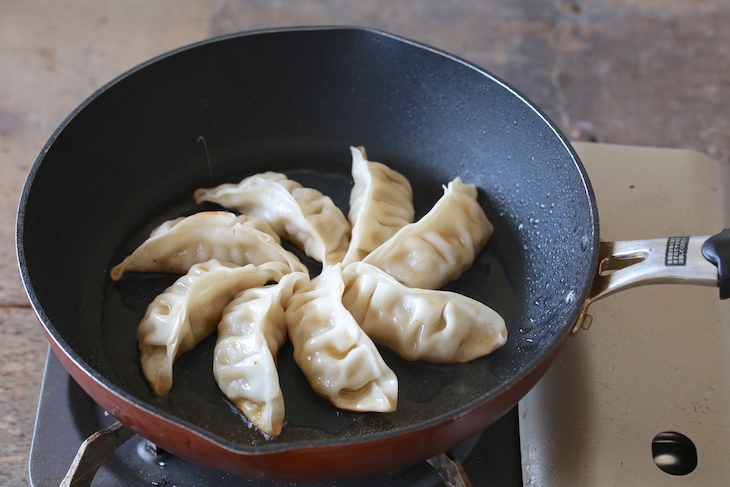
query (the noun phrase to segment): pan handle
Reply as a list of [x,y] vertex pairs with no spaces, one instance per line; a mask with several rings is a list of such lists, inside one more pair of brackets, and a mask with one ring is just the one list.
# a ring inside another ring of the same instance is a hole
[[600,242],[598,267],[589,293],[573,330],[574,335],[580,328],[589,329],[592,319],[587,313],[589,305],[596,301],[620,291],[647,284],[690,284],[720,287],[720,299],[730,298],[730,229],[726,229],[714,236],[676,237],[646,240],[605,242]]
[[718,272],[718,283],[720,290],[720,298],[725,299],[730,298],[730,229],[724,229],[723,231],[707,239],[702,248],[703,255],[709,261],[716,265]]

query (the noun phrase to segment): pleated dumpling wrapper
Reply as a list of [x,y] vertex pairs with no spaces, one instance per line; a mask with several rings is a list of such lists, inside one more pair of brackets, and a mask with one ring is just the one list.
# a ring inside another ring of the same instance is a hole
[[297,272],[283,276],[277,284],[247,289],[238,294],[225,309],[218,327],[217,343],[214,349],[213,369],[215,380],[223,392],[249,420],[256,427],[267,436],[275,437],[281,433],[285,414],[284,398],[280,386],[277,368],[277,353],[287,338],[287,328],[284,318],[285,305],[294,292],[309,281],[308,274]]
[[352,226],[352,235],[349,248],[343,262],[343,266],[360,260],[391,237],[404,226],[413,222],[414,214],[411,185],[403,175],[381,163],[367,160],[366,151],[361,147],[351,147],[353,187],[350,194],[350,207],[348,218]]
[[444,188],[445,192],[428,213],[416,222],[406,225],[388,240],[364,258],[363,262],[371,264],[383,270],[408,287],[427,289],[438,289],[448,282],[457,279],[466,269],[472,265],[476,256],[484,246],[493,232],[493,227],[477,200],[477,190],[474,184],[464,184],[458,176]]
[[198,204],[206,201],[216,203],[224,207],[241,213],[254,215],[266,220],[281,238],[290,241],[304,251],[307,256],[325,265],[342,261],[349,245],[351,228],[349,223],[342,212],[329,197],[312,188],[307,188],[295,181],[288,179],[284,174],[273,172],[266,172],[248,177],[237,184],[223,184],[210,189],[201,188],[195,191],[195,199]]
[[206,211],[168,221],[155,229],[146,240],[119,264],[112,269],[111,274],[112,280],[120,280],[126,271],[184,274],[195,264],[202,263],[214,259],[242,266],[250,264],[258,265],[268,262],[281,262],[286,264],[294,271],[307,272],[306,268],[296,256],[282,247],[278,236],[266,221],[256,217],[247,215],[237,215],[224,211]]
[[400,283],[383,271],[363,262],[356,262],[343,269],[344,286],[343,303],[363,329],[374,342],[386,346],[407,360],[422,360],[439,363],[459,363],[466,362],[491,353],[506,343],[508,334],[505,322],[501,315],[481,302],[460,294],[447,291],[410,288]]
[[358,324],[342,304],[343,287],[341,263],[323,268],[322,273],[293,295],[289,301],[285,314],[289,335],[294,351],[294,358],[315,392],[338,408],[363,412],[393,412],[397,407],[398,383],[396,375],[386,364],[373,342],[360,328]]
[[193,265],[187,274],[179,278],[169,287],[152,301],[138,327],[138,335],[141,365],[144,376],[156,394],[163,395],[170,391],[173,381],[173,363],[179,356],[193,348],[200,342],[214,333],[221,319],[223,310],[239,292],[249,288],[263,286],[272,281],[279,282],[284,275],[292,272],[286,264],[274,262],[259,266],[249,265],[241,267],[215,260],[207,262]]

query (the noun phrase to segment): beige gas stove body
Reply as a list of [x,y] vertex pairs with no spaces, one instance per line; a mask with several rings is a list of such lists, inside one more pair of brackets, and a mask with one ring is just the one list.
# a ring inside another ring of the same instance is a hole
[[[680,285],[652,285],[624,291],[593,304],[588,312],[594,317],[592,327],[571,337],[553,367],[519,405],[524,484],[528,486],[594,486],[637,485],[688,486],[730,485],[730,300],[720,302],[717,288]],[[635,240],[676,236],[712,235],[730,226],[727,204],[725,168],[709,157],[692,151],[575,143],[575,147],[585,165],[597,196],[602,240]],[[652,455],[652,441],[659,432],[680,432],[696,445],[698,465],[689,475],[671,475],[658,468]]]

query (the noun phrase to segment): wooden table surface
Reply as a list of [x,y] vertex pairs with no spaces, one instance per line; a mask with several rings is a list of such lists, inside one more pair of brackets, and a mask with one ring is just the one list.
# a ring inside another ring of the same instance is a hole
[[0,485],[26,485],[27,463],[46,350],[46,342],[25,295],[17,270],[14,241],[15,212],[24,180],[43,144],[68,113],[96,89],[120,73],[160,53],[199,40],[236,31],[283,26],[312,25],[353,25],[375,27],[437,47],[481,66],[509,82],[546,112],[570,138],[608,143],[694,149],[705,153],[725,164],[730,164],[730,2],[719,0],[472,0],[406,2],[397,0],[158,0],[105,1],[89,0],[0,0],[0,339],[0,438]]

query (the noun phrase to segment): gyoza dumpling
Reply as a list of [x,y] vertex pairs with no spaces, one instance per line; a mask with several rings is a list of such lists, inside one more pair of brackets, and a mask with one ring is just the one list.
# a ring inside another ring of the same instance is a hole
[[249,265],[242,267],[227,263],[212,260],[191,267],[187,274],[180,278],[152,301],[138,327],[138,338],[141,355],[140,360],[144,375],[156,394],[165,395],[172,386],[173,362],[181,355],[215,332],[223,311],[237,293],[248,288],[262,286],[272,281],[278,281],[291,271],[288,265],[276,262],[263,264],[259,266]]
[[266,172],[243,179],[239,184],[224,184],[211,189],[198,189],[195,193],[196,202],[201,203],[205,201],[213,202],[242,213],[255,215],[266,220],[280,237],[291,241],[300,248],[310,257],[326,265],[342,261],[349,245],[350,235],[350,225],[342,212],[329,197],[312,188],[306,188],[282,174],[273,172]]
[[305,287],[294,294],[287,305],[285,316],[289,334],[294,350],[294,358],[315,392],[329,401],[338,408],[357,411],[390,412],[396,410],[398,387],[397,377],[386,364],[370,338],[365,334],[342,304],[341,299],[344,288],[340,263],[324,268],[321,274],[309,282]]
[[350,197],[350,209],[348,218],[352,226],[352,235],[349,248],[342,265],[361,260],[369,253],[391,237],[402,227],[413,222],[414,214],[411,185],[404,176],[381,163],[366,160],[366,154],[363,147],[351,147],[352,159],[352,175],[354,182]]
[[493,232],[493,228],[477,200],[477,190],[473,184],[465,184],[457,177],[445,187],[445,192],[430,211],[419,220],[403,227],[392,237],[364,258],[364,262],[371,264],[385,271],[400,282],[410,287],[428,289],[438,289],[448,282],[458,278],[472,263]]
[[205,211],[165,222],[154,230],[144,242],[119,264],[112,269],[111,276],[113,280],[120,280],[126,271],[149,272],[159,272],[185,274],[192,265],[214,259],[242,266],[249,264],[259,265],[268,262],[281,262],[286,264],[294,271],[307,272],[306,268],[295,255],[282,247],[278,236],[266,221],[250,215],[237,215],[224,211]]
[[285,415],[284,399],[280,388],[276,362],[277,353],[287,338],[287,328],[284,318],[284,307],[296,288],[304,285],[309,279],[308,274],[298,272],[283,276],[278,284],[247,289],[238,294],[225,309],[218,327],[217,343],[214,350],[213,372],[216,381],[223,392],[250,421],[266,435],[278,436],[281,432]]
[[458,293],[436,290],[417,289],[406,287],[378,268],[362,262],[356,262],[346,267],[343,272],[343,278],[346,285],[342,300],[344,305],[374,342],[388,347],[407,360],[422,360],[441,363],[461,363],[489,354],[506,343],[507,331],[504,320],[497,312],[480,302]]

